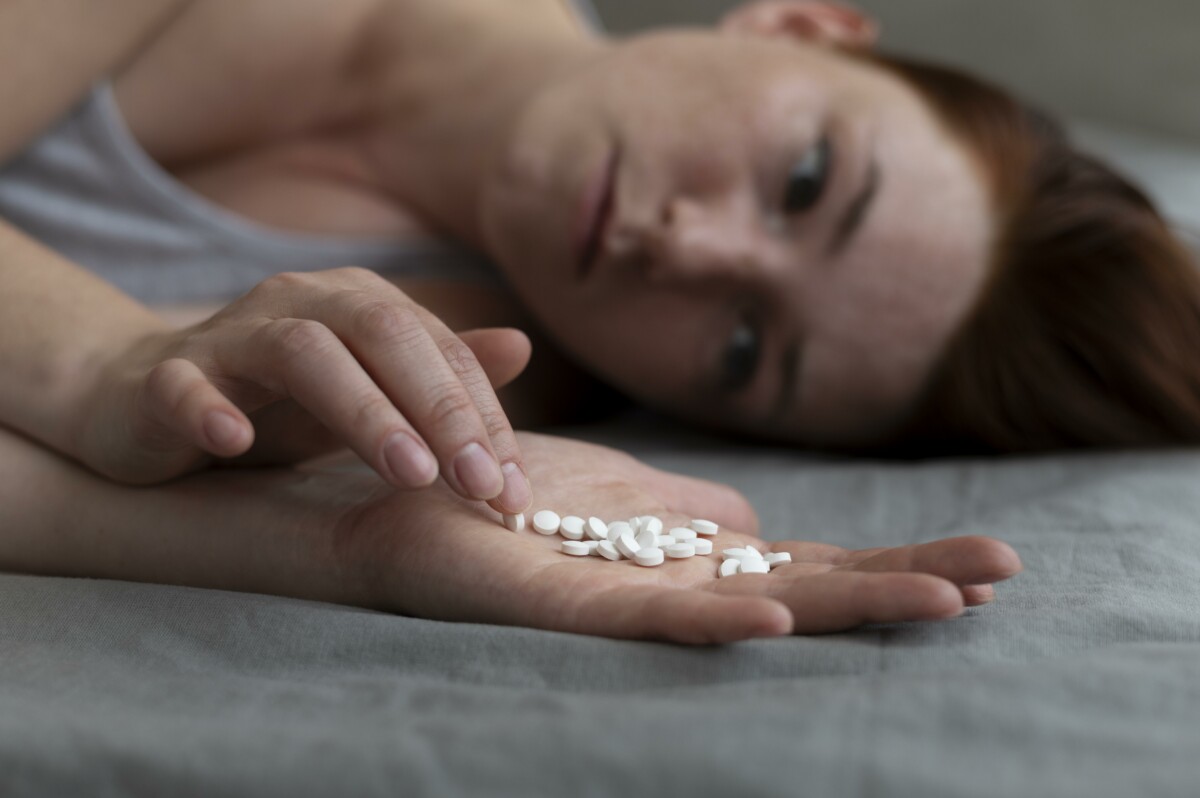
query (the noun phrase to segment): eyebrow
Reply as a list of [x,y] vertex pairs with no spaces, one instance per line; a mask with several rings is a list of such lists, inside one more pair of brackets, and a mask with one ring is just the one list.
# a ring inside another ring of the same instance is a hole
[[847,207],[836,227],[827,250],[828,257],[836,257],[844,251],[864,222],[878,193],[882,178],[881,172],[877,158],[873,155],[863,186]]

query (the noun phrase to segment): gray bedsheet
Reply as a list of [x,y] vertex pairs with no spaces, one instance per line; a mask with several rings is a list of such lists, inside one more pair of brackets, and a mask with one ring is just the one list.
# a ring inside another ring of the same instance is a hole
[[821,459],[673,434],[647,435],[635,427],[594,431],[665,467],[730,481],[745,491],[760,510],[767,536],[795,536],[861,546],[913,542],[950,534],[985,533],[1010,542],[1023,556],[1027,571],[999,589],[999,601],[953,621],[868,628],[852,633],[694,649],[489,626],[437,623],[330,605],[255,595],[93,580],[0,575],[0,795],[266,795],[979,796],[1195,796],[1200,787],[1200,451],[1109,453],[1003,460],[895,464]]
[[[730,482],[750,495],[768,537],[800,537],[858,547],[901,544],[955,534],[991,534],[1017,547],[1027,571],[998,589],[998,602],[948,622],[871,628],[845,634],[696,649],[485,626],[445,624],[275,597],[113,582],[0,575],[0,796],[232,795],[577,796],[973,796],[1087,797],[1200,796],[1200,451],[1086,454],[1005,460],[890,464],[813,458],[778,450],[737,447],[673,431],[647,431],[646,420],[586,431],[663,467]],[[1200,233],[1200,152],[1085,127],[1084,138],[1149,184],[1175,222]]]

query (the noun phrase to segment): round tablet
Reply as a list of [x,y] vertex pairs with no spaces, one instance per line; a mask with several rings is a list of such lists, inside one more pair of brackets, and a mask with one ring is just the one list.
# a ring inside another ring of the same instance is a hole
[[740,561],[740,573],[746,573],[765,574],[769,572],[770,567],[763,559],[749,559]]
[[745,548],[731,548],[729,549],[722,550],[722,555],[727,559],[736,559],[741,560],[748,559],[752,557]]
[[559,532],[566,538],[572,540],[582,540],[584,533],[585,521],[581,517],[570,515],[562,518]]
[[567,540],[563,540],[561,546],[561,550],[566,554],[574,556],[589,556],[590,550],[586,543],[581,541]]
[[589,554],[599,556],[600,552],[599,550],[600,542],[592,540],[587,540],[583,541],[583,544],[588,547]]
[[680,527],[676,527],[669,530],[668,534],[676,539],[677,542],[687,540],[691,540],[697,538],[697,533],[692,529]]
[[525,528],[525,518],[523,513],[515,514],[503,514],[502,520],[505,526],[510,530],[514,532],[519,532]]
[[721,565],[718,572],[720,577],[726,577],[734,575],[740,572],[740,561],[736,559],[726,559]]
[[585,525],[585,531],[588,538],[599,541],[606,540],[608,525],[599,518],[593,516],[588,519]]
[[746,559],[763,559],[762,555],[753,545],[745,545]]
[[705,556],[711,554],[713,550],[712,540],[703,538],[698,538],[687,542],[694,547],[696,556]]
[[617,521],[609,525],[607,529],[607,539],[614,543],[623,535],[628,533],[632,536],[637,534],[627,522]]
[[633,559],[638,552],[642,548],[637,542],[631,530],[628,529],[617,538],[614,544],[618,551],[626,558]]
[[692,519],[689,524],[690,528],[699,534],[709,536],[716,535],[720,529],[717,524],[711,521],[700,519]]
[[561,524],[560,516],[556,513],[550,510],[541,510],[534,514],[533,519],[533,527],[539,533],[547,536],[557,534]]
[[664,553],[662,549],[656,548],[643,548],[637,552],[633,558],[638,565],[649,567],[661,565],[664,561]]
[[609,560],[615,561],[621,559],[621,554],[610,541],[599,541],[597,550],[599,555]]
[[676,543],[667,547],[665,550],[666,555],[675,559],[679,559],[688,558],[694,556],[696,552],[695,547],[689,543]]
[[640,529],[643,531],[649,531],[656,535],[661,534],[663,530],[664,525],[661,519],[655,516],[643,516],[641,520]]
[[679,541],[674,537],[669,535],[658,535],[656,538],[656,546],[660,548],[664,548]]
[[791,563],[792,559],[790,553],[783,552],[765,554],[764,559],[770,568],[773,569],[778,566]]
[[658,547],[656,534],[649,530],[643,530],[637,534],[635,539],[641,548],[654,548]]

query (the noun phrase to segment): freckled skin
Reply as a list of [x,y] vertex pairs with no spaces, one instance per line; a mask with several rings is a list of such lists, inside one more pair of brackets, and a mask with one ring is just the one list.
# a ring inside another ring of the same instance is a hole
[[[632,395],[700,420],[759,432],[780,388],[778,363],[787,339],[797,335],[806,345],[799,392],[781,423],[769,426],[771,436],[811,442],[853,442],[882,432],[910,403],[950,332],[965,314],[982,281],[992,224],[987,188],[968,153],[952,139],[913,91],[889,73],[831,50],[795,41],[691,31],[654,34],[612,47],[589,65],[549,83],[526,110],[510,141],[510,167],[485,187],[486,235],[522,298],[559,341],[577,358]],[[614,145],[622,152],[609,242],[621,255],[600,260],[587,281],[579,282],[568,233],[583,188]],[[759,375],[741,395],[727,398],[709,389],[741,308],[750,305],[762,316],[765,333]],[[785,173],[824,132],[832,134],[835,158],[824,197],[812,212],[789,218],[778,211]],[[860,233],[840,257],[831,260],[825,247],[840,214],[858,189],[872,153],[882,173],[881,187]]]

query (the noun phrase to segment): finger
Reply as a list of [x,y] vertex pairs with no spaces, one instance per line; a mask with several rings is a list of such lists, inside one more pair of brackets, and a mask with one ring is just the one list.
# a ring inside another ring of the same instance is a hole
[[911,571],[927,573],[942,577],[960,585],[973,584],[984,584],[1002,581],[1020,572],[1022,568],[1019,557],[1011,547],[1001,541],[981,536],[965,536],[882,550],[852,562],[848,567],[861,571]]
[[466,331],[458,333],[460,339],[470,347],[494,389],[499,389],[511,382],[523,372],[530,360],[532,348],[529,338],[519,330],[508,328],[491,328]]
[[867,573],[851,571],[835,571],[814,575],[801,571],[789,577],[790,566],[781,566],[768,575],[741,574],[721,579],[711,588],[720,594],[754,595],[776,599],[792,611],[795,633],[814,634],[837,632],[866,624],[943,619],[960,615],[964,609],[963,595],[958,587],[945,579],[922,573]]
[[455,491],[469,499],[496,500],[492,507],[502,512],[521,512],[529,506],[532,496],[515,435],[489,381],[471,349],[434,316],[414,305],[401,305],[391,299],[356,299],[343,313],[334,317],[335,330],[418,432],[440,462],[442,475]]
[[652,639],[691,644],[715,644],[755,638],[786,635],[792,632],[792,614],[779,602],[770,598],[755,596],[724,596],[702,591],[652,586],[622,586],[618,589],[611,589],[585,602],[572,620],[570,631],[619,638]]
[[731,486],[699,478],[671,473],[645,466],[646,472],[642,477],[650,492],[661,499],[669,511],[691,518],[701,518],[712,521],[728,529],[756,536],[760,528],[757,514],[743,494]]
[[978,606],[989,603],[995,600],[996,596],[994,587],[988,583],[983,585],[966,585],[961,587],[961,591],[963,595],[964,602],[966,606]]
[[171,434],[166,438],[157,433],[158,440],[148,442],[166,449],[171,446],[170,436],[174,436],[215,456],[225,458],[237,456],[249,449],[254,439],[254,430],[248,418],[212,384],[200,368],[187,359],[175,358],[158,364],[148,372],[137,402],[144,416]]
[[401,488],[425,488],[438,477],[438,464],[410,421],[398,410],[333,331],[316,321],[290,318],[265,322],[248,342],[240,340],[221,353],[222,367],[234,374],[243,375],[277,396],[290,397],[390,483]]

